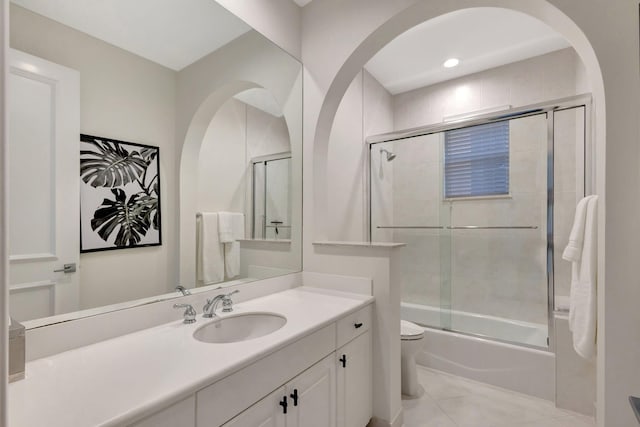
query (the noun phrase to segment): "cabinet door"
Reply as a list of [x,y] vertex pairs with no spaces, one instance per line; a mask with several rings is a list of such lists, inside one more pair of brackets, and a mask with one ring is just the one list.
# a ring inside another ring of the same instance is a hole
[[335,356],[333,352],[331,355],[316,364],[295,378],[287,384],[286,389],[289,402],[289,412],[286,427],[336,427],[336,377]]
[[131,425],[130,427],[173,427],[177,426],[186,427],[195,427],[195,395],[170,406],[167,408]]
[[348,343],[336,351],[337,381],[337,427],[365,427],[370,420],[372,413],[372,355],[371,332],[368,331]]
[[283,407],[280,403],[285,395],[284,387],[282,387],[256,403],[223,425],[225,427],[285,427],[285,416]]

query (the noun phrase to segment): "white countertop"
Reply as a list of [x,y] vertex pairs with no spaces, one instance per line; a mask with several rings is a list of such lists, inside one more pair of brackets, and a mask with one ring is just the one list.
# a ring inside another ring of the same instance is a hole
[[242,342],[221,344],[202,343],[191,337],[196,328],[214,320],[198,317],[195,324],[187,325],[177,321],[30,362],[26,366],[26,378],[9,385],[9,418],[11,427],[30,427],[34,426],[61,427],[107,426],[120,425],[140,416],[155,412],[238,370],[304,336],[372,302],[374,297],[301,287],[235,304],[233,314],[248,312],[273,312],[284,316],[288,319],[284,327],[266,336]]

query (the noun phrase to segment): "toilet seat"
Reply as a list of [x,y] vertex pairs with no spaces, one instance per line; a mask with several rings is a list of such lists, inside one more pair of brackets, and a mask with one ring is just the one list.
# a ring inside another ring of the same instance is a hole
[[401,320],[401,340],[407,341],[408,340],[421,340],[424,336],[424,329],[421,327],[409,321]]

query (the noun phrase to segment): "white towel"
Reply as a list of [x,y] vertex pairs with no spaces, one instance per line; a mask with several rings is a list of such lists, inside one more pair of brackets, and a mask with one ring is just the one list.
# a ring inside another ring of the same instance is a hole
[[579,201],[576,207],[573,226],[569,237],[569,241],[562,255],[563,259],[572,262],[576,262],[580,260],[581,255],[583,248],[584,231],[586,216],[587,204],[591,198],[596,196],[587,196]]
[[[572,275],[570,297],[569,327],[572,332],[574,349],[579,355],[586,359],[590,359],[596,355],[597,323],[597,203],[597,196],[589,196],[579,203],[576,213],[576,221],[581,221],[584,214],[584,225],[574,224],[571,236],[573,242],[581,242],[581,248],[572,243],[568,246],[563,257],[572,261]],[[574,235],[574,231],[582,229],[582,236]],[[585,214],[577,211],[582,209]]]
[[231,212],[218,212],[218,231],[221,244],[222,243],[229,243],[235,240],[233,233],[233,219],[235,214]]
[[197,213],[197,261],[197,279],[205,284],[217,283],[224,280],[224,254],[222,245],[219,240],[218,225],[218,213]]
[[225,273],[226,279],[231,279],[238,276],[240,273],[240,246],[239,239],[243,239],[245,235],[244,230],[244,214],[240,213],[231,213],[225,212],[226,220],[230,226],[230,240],[224,242],[225,268]]

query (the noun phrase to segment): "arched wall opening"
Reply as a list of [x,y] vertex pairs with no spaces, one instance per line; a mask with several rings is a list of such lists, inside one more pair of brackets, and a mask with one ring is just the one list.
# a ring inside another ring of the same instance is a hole
[[[265,100],[253,101],[264,104],[263,108],[277,108],[282,105],[284,110],[279,118],[281,124],[272,129],[275,133],[264,134],[267,139],[256,138],[256,129],[268,130],[262,126],[269,125],[268,129],[272,128],[273,122],[263,122],[265,116],[273,117],[267,113],[258,109],[260,116],[255,113],[242,115],[245,128],[242,132],[251,131],[251,139],[245,134],[241,137],[245,144],[242,148],[229,146],[229,150],[224,150],[216,154],[216,158],[223,159],[229,154],[229,162],[218,163],[218,167],[211,163],[211,125],[217,120],[216,131],[220,131],[220,119],[219,115],[225,107],[227,116],[230,110],[228,102],[237,95],[249,90],[258,89],[268,95],[275,95],[259,83],[243,80],[225,82],[207,96],[196,109],[188,124],[180,158],[179,236],[180,248],[180,283],[189,288],[196,283],[196,212],[202,208],[202,202],[210,206],[221,203],[225,210],[233,210],[227,203],[236,204],[236,211],[242,211],[247,215],[252,214],[244,208],[240,208],[237,203],[249,206],[246,176],[250,170],[248,164],[243,165],[237,164],[243,161],[236,155],[243,151],[242,158],[251,153],[270,153],[277,147],[277,152],[290,151],[295,163],[293,170],[295,180],[290,185],[296,200],[300,200],[300,173],[301,139],[299,113],[300,109],[295,97],[280,104],[273,96],[271,105]],[[246,255],[256,262],[268,262],[280,267],[284,271],[300,269],[299,259],[295,255],[300,253],[301,239],[297,237],[291,240],[291,251],[279,251],[274,255],[263,249],[256,249]],[[219,169],[215,174],[224,174],[225,170],[233,176],[224,175],[227,179],[214,179],[210,185],[224,190],[219,194],[227,194],[221,198],[212,199],[210,189],[203,193],[198,194],[198,182],[202,183],[203,175],[210,179],[212,171],[203,170],[203,159],[207,166]],[[300,203],[294,203],[290,208],[293,212],[291,223],[298,237],[300,233]],[[231,193],[223,193],[230,188],[216,186],[226,181],[240,183],[240,187],[233,189],[233,200],[224,198]],[[208,160],[202,158],[203,141],[208,141]],[[232,143],[228,135],[218,142],[222,144]],[[283,148],[285,139],[288,143],[288,150]],[[244,192],[244,196],[238,196],[238,191]],[[230,170],[224,168],[229,165],[233,165]],[[236,103],[245,104],[240,99]],[[224,125],[223,129],[232,129]],[[241,182],[233,181],[240,178]]]
[[[527,14],[540,20],[565,37],[579,55],[586,69],[589,82],[593,90],[594,106],[594,142],[595,150],[598,154],[595,159],[595,176],[604,179],[604,152],[605,136],[604,86],[599,64],[594,51],[586,37],[573,21],[548,2],[532,4],[517,3],[502,1],[468,0],[457,4],[432,4],[420,3],[412,6],[399,13],[381,25],[360,43],[340,68],[334,77],[323,100],[316,125],[313,141],[314,209],[314,240],[326,239],[327,179],[327,159],[330,135],[334,119],[342,98],[352,81],[368,61],[384,46],[398,36],[411,28],[428,20],[455,11],[477,7],[499,7]],[[603,197],[604,181],[595,184],[598,193]]]
[[[196,256],[196,215],[198,208],[198,195],[196,190],[198,183],[199,158],[206,133],[214,117],[228,101],[236,95],[250,89],[265,89],[262,85],[248,81],[232,81],[221,86],[208,96],[197,109],[188,126],[180,158],[180,198],[179,224],[180,244],[180,283],[191,287],[196,281],[196,265],[194,261]],[[291,132],[291,121],[286,119],[286,113],[284,118],[287,128]]]
[[[329,202],[328,177],[329,140],[336,113],[344,95],[353,80],[371,58],[384,46],[402,33],[423,22],[442,15],[464,9],[479,7],[499,7],[526,14],[543,22],[567,39],[582,60],[586,70],[593,97],[593,112],[592,121],[593,129],[594,165],[593,176],[595,193],[600,196],[599,237],[598,279],[600,284],[604,284],[604,222],[605,116],[604,84],[600,67],[593,48],[580,28],[565,14],[548,2],[538,2],[531,4],[520,2],[469,0],[445,4],[441,2],[419,2],[394,15],[368,34],[364,34],[361,40],[346,58],[338,65],[326,89],[313,131],[313,194],[312,198],[313,208],[308,210],[307,224],[312,225],[313,230],[306,234],[313,240],[331,240],[328,235]],[[602,392],[603,356],[598,359],[598,407],[602,408]],[[603,340],[599,340],[599,354],[604,355]],[[310,241],[306,241],[307,250],[311,252]],[[598,302],[601,311],[603,306],[602,301]],[[601,322],[605,316],[600,315]]]

